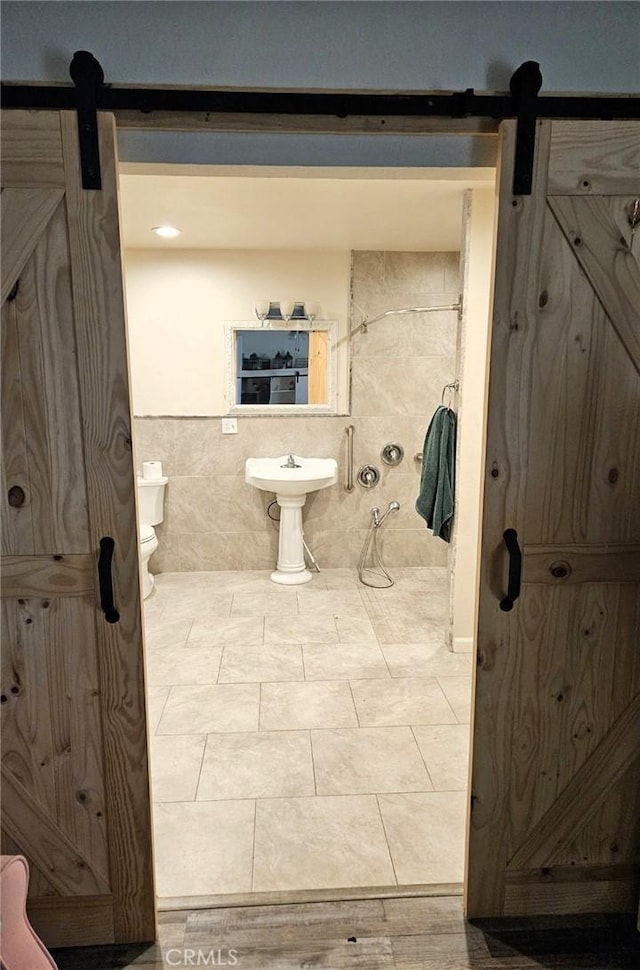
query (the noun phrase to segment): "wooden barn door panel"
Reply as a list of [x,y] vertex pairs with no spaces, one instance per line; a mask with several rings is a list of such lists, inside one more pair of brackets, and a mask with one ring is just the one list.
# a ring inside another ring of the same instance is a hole
[[[3,116],[2,407],[3,465],[2,496],[2,849],[25,854],[32,868],[27,912],[49,946],[151,940],[155,934],[135,498],[117,208],[114,129],[110,118],[99,119],[103,190],[86,192],[81,188],[75,118],[72,114],[9,112]],[[107,624],[99,603],[96,565],[102,536],[115,539],[113,574],[119,623]]]
[[63,190],[40,188],[4,188],[2,204],[2,247],[4,264],[2,278],[2,291],[1,298],[4,303],[27,261],[32,254],[40,236],[49,223],[52,214],[58,206],[64,194]]
[[[8,349],[16,363],[21,401],[19,409],[26,433],[10,450],[11,455],[21,446],[25,454],[19,458],[29,472],[29,500],[21,507],[11,506],[10,522],[23,517],[31,519],[32,542],[30,550],[12,544],[12,529],[3,542],[3,554],[31,551],[36,554],[63,550],[68,554],[89,552],[90,546],[78,378],[76,343],[73,325],[73,305],[65,205],[61,204],[56,207],[19,276],[17,293],[3,307],[3,326],[7,317],[9,339],[17,345]],[[10,410],[3,417],[5,442],[11,442],[13,416]]]
[[[640,878],[640,467],[640,237],[633,240],[628,215],[640,186],[640,124],[606,124],[607,142],[600,137],[599,123],[541,122],[538,126],[533,195],[515,198],[510,195],[514,150],[514,124],[504,123],[493,326],[475,704],[467,898],[468,916],[634,909]],[[510,613],[498,608],[506,592],[507,558],[501,533],[516,528],[523,553],[521,594]]]

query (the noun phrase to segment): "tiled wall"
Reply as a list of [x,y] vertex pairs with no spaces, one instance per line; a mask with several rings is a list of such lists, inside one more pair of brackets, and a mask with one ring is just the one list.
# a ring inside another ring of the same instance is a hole
[[[309,495],[303,514],[305,537],[320,567],[356,566],[371,522],[370,509],[397,500],[402,508],[388,517],[378,537],[386,566],[446,565],[448,547],[429,533],[414,508],[419,482],[419,465],[412,456],[422,449],[427,424],[440,401],[443,385],[454,379],[457,318],[455,310],[390,317],[373,324],[367,334],[356,333],[352,339],[352,405],[350,417],[288,416],[238,417],[238,435],[221,435],[220,418],[173,418],[139,417],[135,422],[137,459],[161,458],[169,479],[164,523],[156,529],[161,544],[150,563],[153,572],[223,569],[272,568],[277,554],[277,527],[266,515],[267,505],[275,498],[244,483],[245,458],[290,453],[337,457],[340,481],[329,489]],[[353,256],[351,327],[387,309],[458,302],[458,253],[354,252]],[[354,424],[355,467],[371,462],[382,471],[379,486],[346,493],[346,425]],[[397,467],[386,466],[379,457],[383,444],[396,441],[405,447],[405,460]]]

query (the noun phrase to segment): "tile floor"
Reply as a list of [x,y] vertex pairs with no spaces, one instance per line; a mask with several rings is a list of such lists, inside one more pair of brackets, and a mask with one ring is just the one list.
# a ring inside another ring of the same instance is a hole
[[157,889],[159,899],[296,890],[400,886],[462,881],[471,672],[471,656],[449,653],[442,643],[447,605],[446,570],[438,568],[397,568],[394,587],[378,591],[360,585],[353,569],[327,569],[303,587],[277,587],[264,571],[159,574],[154,594],[145,603],[145,616]]

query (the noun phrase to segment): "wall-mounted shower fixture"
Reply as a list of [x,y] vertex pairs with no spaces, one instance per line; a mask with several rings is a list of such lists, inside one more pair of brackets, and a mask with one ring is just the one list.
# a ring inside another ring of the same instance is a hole
[[384,446],[381,452],[381,459],[387,464],[393,466],[399,465],[402,461],[404,457],[404,448],[399,443],[391,442]]
[[350,331],[350,337],[357,332],[367,333],[369,325],[389,316],[409,313],[424,312],[449,311],[457,310],[460,315],[462,307],[461,302],[453,304],[442,305],[423,307],[411,307],[387,310],[371,319],[364,318],[359,326]]
[[400,504],[396,501],[392,501],[383,513],[377,506],[371,509],[372,522],[361,554],[358,566],[358,576],[363,585],[375,588],[387,588],[394,585],[394,581],[382,563],[377,546],[377,538],[379,530],[389,514],[400,509]]
[[392,501],[385,512],[383,514],[378,507],[371,508],[371,513],[376,527],[380,527],[388,515],[393,511],[397,511],[401,508],[397,501]]
[[380,473],[377,467],[369,464],[363,466],[359,469],[356,477],[358,484],[365,488],[371,488],[378,484],[380,477]]

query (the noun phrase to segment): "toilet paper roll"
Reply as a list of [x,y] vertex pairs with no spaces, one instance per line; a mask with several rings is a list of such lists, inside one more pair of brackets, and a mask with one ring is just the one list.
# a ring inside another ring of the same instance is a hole
[[146,480],[156,480],[163,477],[161,460],[148,460],[142,462],[142,477]]

